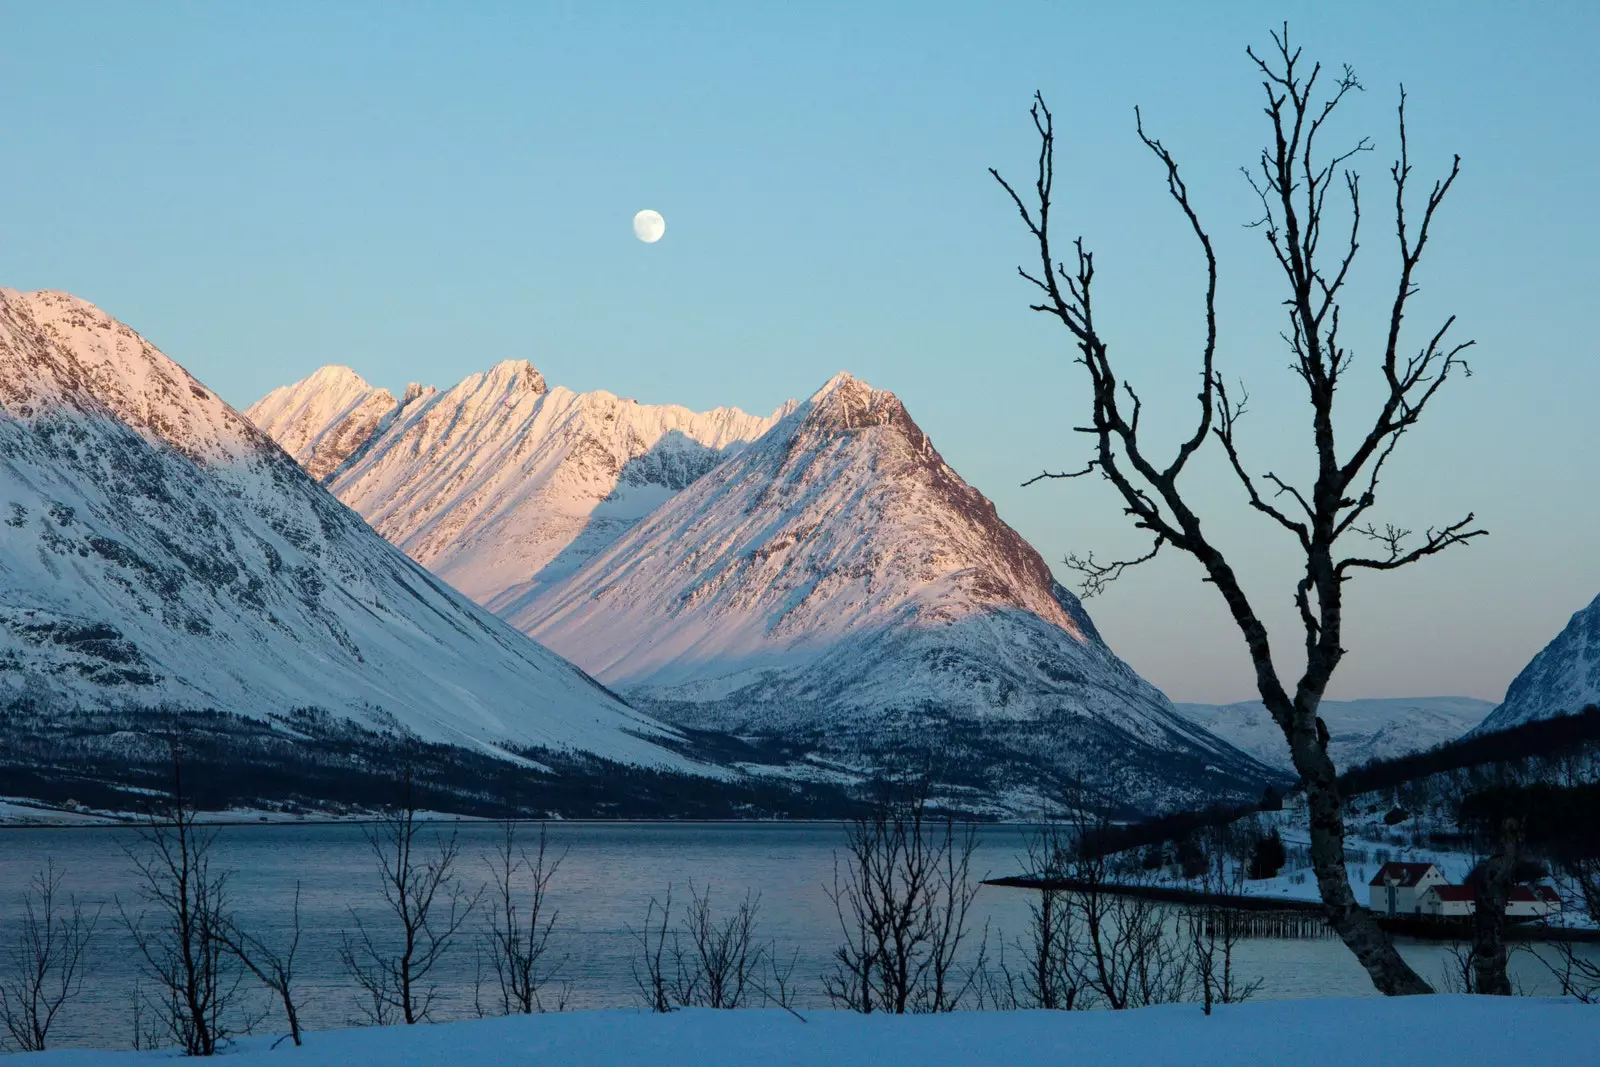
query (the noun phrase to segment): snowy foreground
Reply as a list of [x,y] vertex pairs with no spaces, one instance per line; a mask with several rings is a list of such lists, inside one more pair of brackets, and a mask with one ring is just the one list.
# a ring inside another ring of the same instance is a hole
[[[469,1064],[473,1067],[556,1064],[578,1067],[732,1067],[790,1065],[801,1067],[1033,1067],[1051,1064],[1292,1064],[1299,1067],[1374,1063],[1571,1064],[1590,1062],[1600,1035],[1600,1008],[1554,999],[1436,996],[1398,999],[1284,1000],[1220,1008],[1208,1019],[1194,1004],[1121,1012],[969,1012],[940,1016],[862,1016],[840,1012],[810,1012],[804,1022],[779,1010],[724,1012],[693,1010],[662,1016],[628,1012],[587,1012],[383,1029],[357,1029],[308,1033],[305,1047],[269,1049],[273,1038],[253,1038],[226,1058],[231,1065],[286,1064],[322,1067]],[[62,1051],[17,1058],[18,1064],[118,1065],[168,1058],[172,1053]]]

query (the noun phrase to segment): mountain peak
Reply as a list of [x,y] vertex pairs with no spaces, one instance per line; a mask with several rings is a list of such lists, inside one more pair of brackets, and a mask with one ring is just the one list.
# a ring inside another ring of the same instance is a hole
[[325,365],[300,381],[275,389],[245,411],[246,417],[271,437],[316,479],[323,479],[339,467],[381,423],[397,410],[396,399],[386,390],[373,387],[351,368],[340,365]]
[[541,395],[548,391],[546,381],[540,372],[527,359],[508,359],[496,364],[481,376],[483,384],[504,391],[509,395]]
[[347,366],[335,364],[321,366],[298,384],[308,389],[352,388],[370,392],[374,388],[355,371]]
[[843,370],[827,382],[800,409],[805,412],[801,423],[819,429],[853,431],[902,422],[912,430],[916,430],[899,399],[892,392],[877,389]]

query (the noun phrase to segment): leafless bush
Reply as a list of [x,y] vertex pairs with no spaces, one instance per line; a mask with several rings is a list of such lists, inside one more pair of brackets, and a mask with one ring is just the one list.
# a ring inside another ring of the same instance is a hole
[[[553,980],[566,958],[550,961],[550,939],[560,913],[547,905],[548,889],[566,855],[551,855],[546,828],[541,826],[536,850],[531,852],[518,846],[515,822],[505,822],[501,841],[494,855],[486,858],[492,876],[492,909],[485,937],[487,953],[495,973],[502,1014],[529,1014],[546,1010],[540,992]],[[519,894],[516,880],[525,874],[527,887]]]
[[5,973],[0,978],[0,1022],[20,1051],[45,1051],[50,1029],[64,1007],[80,993],[88,971],[88,951],[101,912],[86,914],[76,896],[63,897],[60,889],[64,874],[48,860],[44,868],[35,872],[23,897],[23,916],[17,937],[4,956]]
[[230,1037],[229,1019],[243,976],[236,957],[227,949],[227,931],[233,927],[228,870],[215,870],[211,863],[216,834],[199,826],[183,794],[180,760],[174,759],[174,787],[168,804],[148,815],[139,832],[140,847],[125,850],[137,876],[137,892],[147,909],[132,917],[119,900],[117,910],[134,943],[141,972],[156,990],[146,995],[156,1033],[172,1041],[188,1055],[214,1056]]
[[713,911],[710,885],[700,891],[690,882],[690,902],[676,928],[672,926],[672,889],[668,889],[664,903],[651,899],[642,931],[629,929],[640,951],[633,964],[633,976],[640,996],[652,1011],[666,1012],[682,1006],[730,1009],[746,1006],[756,995],[791,1009],[793,958],[786,964],[778,962],[771,945],[762,945],[757,938],[759,895],[747,894],[730,915],[719,921]]
[[1146,876],[1129,874],[1114,884],[1109,877],[1106,857],[1081,858],[1075,866],[1075,889],[1070,895],[1078,942],[1073,953],[1078,973],[1076,978],[1087,995],[1079,1000],[1082,1007],[1100,1006],[1118,1010],[1183,1001],[1189,996],[1193,961],[1167,907],[1151,899],[1122,892],[1124,886]]
[[[1600,959],[1581,954],[1577,944],[1568,940],[1554,940],[1539,945],[1531,950],[1557,981],[1564,995],[1573,997],[1586,1004],[1600,1003]],[[1581,858],[1568,860],[1558,865],[1557,887],[1563,899],[1563,909],[1554,920],[1547,920],[1548,925],[1565,926],[1571,914],[1585,914],[1591,922],[1600,922],[1600,859]]]
[[970,869],[978,841],[974,826],[957,830],[952,820],[929,817],[926,781],[908,789],[887,791],[871,811],[849,824],[843,865],[836,859],[833,885],[827,891],[836,911],[843,940],[834,953],[834,968],[824,976],[824,990],[834,1005],[862,1012],[940,1012],[954,1010],[975,987],[986,943],[980,945],[978,962],[963,969],[959,964],[960,947],[969,940],[968,918],[978,887]]
[[456,833],[432,835],[432,847],[419,840],[423,832],[408,784],[403,805],[363,831],[379,872],[382,897],[392,923],[390,937],[378,934],[351,908],[358,932],[342,937],[340,959],[362,992],[357,1004],[367,1023],[384,1026],[399,1020],[409,1025],[427,1020],[441,994],[429,976],[451,947],[482,895],[468,895],[455,875],[459,849]]
[[1002,956],[998,969],[1003,983],[999,1000],[1006,1007],[1069,1011],[1079,1006],[1084,990],[1081,980],[1082,971],[1075,956],[1078,945],[1073,908],[1064,882],[1072,873],[1075,848],[1065,827],[1052,821],[1037,828],[1027,838],[1028,875],[1039,881],[1038,897],[1030,904],[1027,934],[1013,939],[1012,944],[1025,962],[1014,972]]
[[1442,992],[1449,993],[1471,994],[1476,992],[1475,979],[1476,970],[1472,943],[1457,939],[1446,943],[1444,947],[1448,958],[1441,966],[1441,984],[1439,988]]
[[242,930],[230,920],[220,933],[226,947],[281,1003],[294,1045],[302,1045],[302,1034],[295,997],[295,964],[302,931],[300,916],[301,886],[297,881],[294,894],[291,932],[287,943],[281,950],[273,948],[260,939]]
[[1171,909],[1151,899],[1123,891],[1150,877],[1138,862],[1125,862],[1086,843],[1107,840],[1110,824],[1083,789],[1075,788],[1064,799],[1065,823],[1056,827],[1048,841],[1047,870],[1062,878],[1065,891],[1058,899],[1068,911],[1054,922],[1054,958],[1044,976],[1057,983],[1061,1003],[1070,997],[1072,1008],[1103,1007],[1118,1010],[1182,1001],[1190,994],[1195,969],[1190,947]]
[[[1184,920],[1189,948],[1205,1014],[1210,1015],[1214,1004],[1241,1003],[1260,991],[1263,983],[1260,979],[1245,979],[1238,973],[1235,963],[1235,949],[1246,933],[1237,909],[1217,903],[1207,903],[1186,910]],[[1202,842],[1206,865],[1200,880],[1202,891],[1209,896],[1243,895],[1247,871],[1243,863],[1234,858],[1238,851],[1231,825],[1212,827]]]
[[730,1009],[742,1007],[756,990],[767,950],[755,940],[760,896],[747,894],[731,915],[719,922],[712,912],[710,885],[698,892],[691,881],[689,886],[691,899],[681,924],[681,937],[674,937],[675,999],[679,1006]]
[[666,947],[671,914],[672,892],[669,885],[664,904],[652,897],[648,904],[646,917],[642,929],[627,928],[638,948],[638,954],[629,966],[640,996],[650,1011],[657,1013],[666,1013],[674,1010],[670,980],[666,969],[668,959]]

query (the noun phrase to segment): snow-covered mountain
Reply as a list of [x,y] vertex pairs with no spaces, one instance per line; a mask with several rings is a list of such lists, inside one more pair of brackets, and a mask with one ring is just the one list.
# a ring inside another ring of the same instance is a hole
[[[365,726],[500,754],[505,746],[593,753],[624,762],[685,770],[706,769],[659,745],[677,743],[676,732],[622,702],[581,671],[479,608],[385,542],[313,480],[270,439],[128,327],[72,295],[0,290],[0,697],[45,698],[62,707],[219,709],[261,719],[312,706]],[[334,442],[296,411],[291,397],[275,406],[317,462],[335,462],[320,450]],[[343,420],[373,408],[372,395],[341,386],[327,401]]]
[[[1374,760],[1394,758],[1457,739],[1477,726],[1494,708],[1494,703],[1467,697],[1431,697],[1342,700],[1323,700],[1319,713],[1330,732],[1330,754],[1340,771]],[[1225,705],[1178,703],[1174,706],[1184,716],[1266,764],[1293,773],[1293,766],[1284,737],[1260,701],[1244,701]]]
[[472,376],[445,392],[413,386],[399,403],[343,367],[325,367],[300,382],[275,390],[245,413],[391,542],[476,601],[505,616],[555,579],[571,573],[646,514],[744,444],[765,432],[783,411],[763,419],[729,407],[701,413],[673,405],[646,405],[602,391],[579,394],[562,387],[551,388],[528,362],[514,359]]
[[1509,686],[1504,701],[1479,727],[1478,732],[1489,733],[1534,721],[1579,712],[1587,706],[1600,703],[1600,596],[1586,607],[1573,614],[1565,628],[1526,665]]
[[[300,382],[274,390],[246,411],[247,417],[283,447],[309,473],[320,481],[328,476],[373,436],[381,424],[400,407],[394,396],[386,390],[370,386],[348,367],[326,366]],[[408,401],[416,394],[408,391]]]
[[786,739],[821,759],[860,771],[898,766],[936,749],[945,772],[1016,809],[1080,775],[1117,804],[1148,810],[1224,796],[1257,795],[1270,771],[1185,718],[1106,646],[1076,598],[1056,582],[1038,553],[998,517],[992,504],[947,466],[895,396],[841,373],[762,436],[666,500],[571,575],[501,608],[507,620],[580,664],[638,705],[681,725]]

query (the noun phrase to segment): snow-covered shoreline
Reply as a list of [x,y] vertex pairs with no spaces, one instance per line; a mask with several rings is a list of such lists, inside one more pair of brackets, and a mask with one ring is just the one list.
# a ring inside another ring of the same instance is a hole
[[[1220,1007],[1208,1018],[1193,1004],[1117,1012],[966,1012],[935,1016],[868,1016],[829,1011],[806,1013],[803,1019],[777,1009],[724,1012],[692,1009],[664,1016],[622,1011],[579,1012],[406,1027],[310,1032],[299,1050],[271,1034],[249,1038],[227,1052],[227,1062],[238,1066],[291,1062],[301,1067],[348,1067],[372,1063],[395,1067],[472,1063],[476,1067],[554,1063],[569,1067],[743,1067],[758,1063],[771,1067],[994,1067],[1001,1064],[1077,1064],[1184,1065],[1292,1064],[1296,1067],[1340,1067],[1374,1062],[1522,1065],[1579,1063],[1600,1032],[1600,1008],[1560,999],[1435,996],[1428,997],[1268,1001]],[[19,1064],[97,1067],[170,1059],[175,1053],[64,1050],[17,1058]]]

